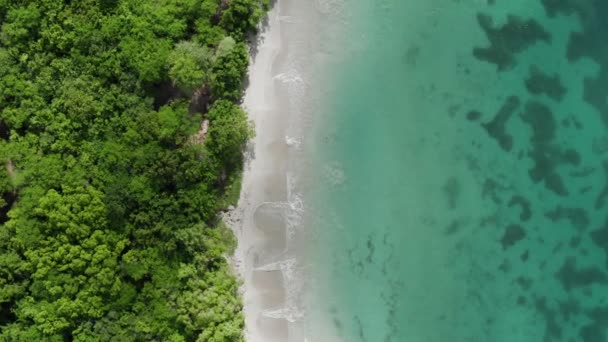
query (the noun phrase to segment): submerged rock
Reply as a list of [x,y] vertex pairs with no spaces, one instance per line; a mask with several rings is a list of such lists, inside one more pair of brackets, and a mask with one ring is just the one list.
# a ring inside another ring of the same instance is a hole
[[597,267],[594,266],[590,267],[579,268],[574,257],[567,258],[562,266],[555,276],[561,283],[565,290],[569,291],[575,288],[586,287],[597,283],[600,284],[608,284],[608,275]]
[[501,240],[501,244],[504,250],[508,249],[518,242],[526,237],[526,233],[524,229],[520,225],[516,224],[511,224],[506,228]]
[[520,101],[518,97],[514,96],[509,96],[493,119],[490,122],[482,124],[483,128],[487,131],[488,135],[493,138],[498,142],[502,149],[508,152],[511,151],[513,144],[513,138],[507,131],[506,126],[508,122],[520,105]]
[[551,42],[551,36],[536,20],[532,19],[525,20],[517,16],[511,15],[507,16],[507,23],[495,29],[491,16],[482,13],[478,13],[477,18],[479,24],[484,31],[487,37],[490,42],[490,46],[482,48],[478,47],[474,48],[473,54],[477,59],[491,63],[496,65],[499,71],[504,71],[511,68],[515,65],[515,55],[527,49],[538,41]]
[[525,85],[527,89],[531,94],[536,95],[544,94],[554,100],[559,101],[561,100],[566,92],[565,88],[562,84],[558,74],[554,74],[550,75],[545,73],[536,66],[530,66],[529,75],[525,81]]

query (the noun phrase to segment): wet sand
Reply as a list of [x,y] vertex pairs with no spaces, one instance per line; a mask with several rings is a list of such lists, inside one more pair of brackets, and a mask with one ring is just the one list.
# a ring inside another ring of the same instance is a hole
[[327,52],[323,50],[321,29],[318,24],[324,14],[325,0],[306,1],[296,0],[280,0],[275,2],[260,30],[256,46],[252,49],[247,88],[243,105],[255,127],[256,135],[248,146],[240,200],[236,209],[226,215],[225,219],[233,229],[239,243],[233,258],[233,264],[243,282],[241,289],[244,305],[246,342],[311,341],[309,332],[311,328],[307,314],[312,311],[303,293],[310,289],[310,277],[305,276],[306,261],[305,252],[308,238],[304,220],[304,193],[315,181],[308,170],[312,168],[304,147],[312,138],[312,128],[320,91],[315,75]]
[[249,82],[243,105],[256,129],[256,136],[249,144],[246,154],[246,162],[239,206],[225,218],[233,229],[238,241],[238,246],[233,257],[233,263],[243,282],[241,289],[244,303],[244,311],[246,327],[245,334],[247,342],[276,341],[288,341],[288,321],[280,317],[273,317],[271,313],[286,307],[286,289],[283,272],[275,263],[281,261],[286,248],[286,226],[281,204],[287,200],[286,166],[288,147],[284,137],[289,117],[278,99],[277,92],[281,84],[274,76],[278,73],[280,56],[284,53],[284,43],[282,39],[280,14],[283,4],[276,3],[263,25],[257,46],[252,50],[251,56],[252,60],[249,70]]

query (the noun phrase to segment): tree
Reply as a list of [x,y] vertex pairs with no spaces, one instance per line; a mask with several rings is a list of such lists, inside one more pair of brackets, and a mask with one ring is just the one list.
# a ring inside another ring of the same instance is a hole
[[228,7],[223,13],[220,24],[224,29],[236,37],[242,37],[247,32],[255,30],[256,26],[263,14],[265,9],[267,9],[269,5],[267,0],[230,0]]
[[23,47],[25,43],[36,38],[40,21],[41,13],[33,3],[26,7],[18,7],[10,9],[6,15],[6,18],[1,27],[0,36],[0,40],[6,46]]
[[240,98],[242,91],[242,81],[247,71],[248,61],[247,48],[244,43],[238,43],[229,49],[223,48],[215,60],[212,67],[210,84],[213,96],[217,99],[223,98],[235,101]]
[[[243,320],[237,282],[224,257],[235,244],[226,229],[216,227],[219,211],[224,208],[225,178],[233,179],[242,162],[241,150],[252,131],[241,108],[237,106],[248,61],[243,28],[253,28],[261,13],[247,9],[255,2],[230,1],[227,9],[220,0],[178,0],[164,1],[108,0],[54,1],[46,0],[0,1],[0,341],[242,341]],[[212,110],[194,113],[191,94],[200,89]],[[192,138],[204,117],[211,124],[204,144],[192,143]]]
[[214,62],[218,60],[218,59],[229,55],[235,47],[236,43],[236,42],[232,37],[228,36],[225,36],[220,42],[216,50],[214,57]]
[[169,57],[169,75],[175,85],[185,92],[190,94],[196,89],[202,87],[205,80],[206,80],[209,67],[211,60],[211,52],[206,48],[201,46],[194,42],[182,41],[176,45]]
[[253,129],[247,121],[245,112],[238,106],[230,102],[223,100],[218,100],[214,105],[208,114],[210,120],[209,137],[206,142],[206,146],[214,156],[221,160],[229,167],[235,167],[242,162],[242,152],[246,142],[249,138],[253,136]]

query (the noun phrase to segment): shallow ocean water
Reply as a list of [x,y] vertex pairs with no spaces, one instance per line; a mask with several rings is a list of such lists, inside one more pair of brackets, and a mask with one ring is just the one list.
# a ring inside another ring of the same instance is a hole
[[[308,192],[313,233],[308,253],[319,297],[314,305],[330,318],[332,330],[344,341],[563,341],[608,342],[608,39],[608,2],[599,0],[390,0],[377,1],[345,0],[347,33],[332,48],[343,56],[325,75],[322,123],[317,126],[312,151],[320,182]],[[310,341],[326,341],[311,328]]]

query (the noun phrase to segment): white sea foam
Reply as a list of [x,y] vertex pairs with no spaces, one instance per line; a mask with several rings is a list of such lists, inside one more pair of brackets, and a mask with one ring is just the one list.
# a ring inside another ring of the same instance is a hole
[[290,307],[286,307],[274,310],[267,310],[262,313],[265,317],[280,319],[285,319],[289,322],[295,322],[301,319],[305,315],[296,308]]
[[290,259],[274,262],[258,267],[255,268],[256,271],[274,271],[279,270],[284,271],[289,268],[292,268],[295,263],[295,259],[291,258],[293,259]]
[[299,149],[301,145],[301,140],[296,138],[285,135],[285,141],[288,146],[293,147],[297,149]]
[[262,315],[266,317],[279,319],[283,318],[290,322],[294,322],[300,319],[304,316],[304,312],[298,303],[298,299],[300,295],[301,289],[300,285],[301,281],[299,274],[297,261],[294,257],[280,261],[274,262],[255,268],[255,271],[269,272],[274,271],[280,271],[282,275],[286,294],[285,302],[284,306],[278,309],[265,310]]
[[291,69],[286,72],[280,73],[274,76],[273,78],[285,83],[300,83],[304,82],[304,81],[300,74],[297,70],[293,69]]

